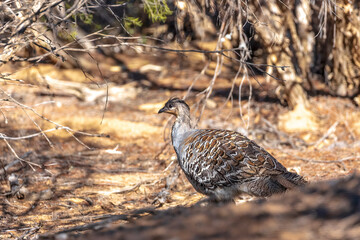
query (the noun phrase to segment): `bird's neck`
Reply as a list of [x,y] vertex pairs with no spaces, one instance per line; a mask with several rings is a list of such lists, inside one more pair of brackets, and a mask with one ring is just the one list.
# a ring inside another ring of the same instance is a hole
[[175,149],[176,151],[179,146],[183,138],[184,134],[192,129],[191,125],[191,121],[190,114],[185,114],[177,116],[175,123],[173,124],[171,136],[172,138],[172,142]]

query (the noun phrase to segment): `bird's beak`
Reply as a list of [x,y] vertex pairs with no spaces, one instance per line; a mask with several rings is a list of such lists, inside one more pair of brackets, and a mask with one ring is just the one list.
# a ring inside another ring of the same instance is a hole
[[166,107],[161,108],[158,112],[158,114],[162,113],[167,111]]

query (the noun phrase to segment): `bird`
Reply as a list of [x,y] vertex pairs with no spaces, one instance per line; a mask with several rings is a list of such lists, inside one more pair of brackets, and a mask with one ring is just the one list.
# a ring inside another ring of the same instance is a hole
[[219,129],[198,129],[192,125],[189,107],[185,101],[175,97],[168,100],[158,113],[167,113],[175,116],[176,119],[172,127],[171,134],[172,144],[177,156],[178,162],[185,175],[196,191],[208,196],[209,201],[218,202],[232,202],[237,198],[244,195],[265,198],[278,193],[282,193],[289,189],[304,185],[308,182],[303,177],[295,173],[289,171],[268,152],[253,141],[238,132],[234,131]]

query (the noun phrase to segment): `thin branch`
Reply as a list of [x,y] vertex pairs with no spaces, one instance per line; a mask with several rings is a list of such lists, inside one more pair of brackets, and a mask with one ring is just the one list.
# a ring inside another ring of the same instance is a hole
[[16,158],[17,159],[28,164],[32,169],[34,172],[35,170],[33,166],[33,165],[40,168],[42,167],[39,164],[33,163],[29,161],[25,160],[24,159],[19,157],[15,151],[6,139],[2,139],[4,140],[6,144],[9,148]]
[[66,129],[65,129],[75,140],[88,149],[92,149],[88,146],[73,134],[70,130]]
[[[213,54],[219,54],[229,59],[243,63],[249,66],[260,67],[266,67],[279,68],[283,70],[286,68],[290,68],[290,66],[280,66],[265,64],[257,64],[237,59],[230,57],[225,54],[227,52],[234,52],[238,50],[243,50],[243,48],[222,49],[218,50],[209,50],[187,49],[182,50],[169,48],[160,47],[146,44],[136,43],[123,42],[115,44],[100,44],[91,47],[87,49],[72,48],[67,47],[75,42],[71,42],[53,51],[52,53],[58,53],[56,52],[65,50],[68,51],[83,52],[87,52],[90,50],[102,48],[117,47],[121,45],[128,46],[140,46],[148,48],[155,49],[163,51],[181,53],[190,53]],[[17,57],[17,59],[12,59],[13,62],[22,61],[34,62],[47,56],[52,54],[49,52],[42,55],[30,58]],[[262,71],[258,67],[257,70]],[[273,75],[272,77],[276,78]],[[279,80],[281,79],[276,79]]]
[[[21,160],[17,158],[16,159],[12,161],[8,164],[0,169],[0,175],[2,175],[9,169],[13,166],[16,165],[16,164],[21,162]],[[32,154],[32,151],[30,151],[26,152],[23,156],[22,154],[21,159],[27,158],[28,156]]]
[[40,131],[45,139],[46,139],[50,146],[51,147],[53,147],[53,145],[49,138],[47,136],[43,131],[41,128],[33,119],[27,112],[23,107],[22,109],[23,111],[26,115],[33,123]]
[[[0,91],[6,95],[11,101],[12,102],[20,106],[20,107],[31,111],[40,118],[55,125],[57,128],[67,130],[65,131],[70,131],[70,132],[79,134],[87,136],[98,137],[108,137],[108,135],[100,134],[92,134],[80,131],[78,131],[74,130],[69,127],[64,126],[49,119],[38,113],[37,111],[30,107],[19,102],[13,98],[12,99],[11,95],[6,92],[2,89],[0,87]],[[45,132],[43,131],[40,132],[40,134],[42,134],[41,132]]]
[[[335,132],[336,128],[339,123],[339,121],[336,121],[328,130],[320,139],[313,144],[314,147],[316,147],[325,140],[332,134]],[[310,145],[312,145],[311,143]]]

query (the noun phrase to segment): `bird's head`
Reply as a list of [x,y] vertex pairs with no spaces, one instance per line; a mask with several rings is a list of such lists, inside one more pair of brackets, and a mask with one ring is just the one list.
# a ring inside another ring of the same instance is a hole
[[171,98],[165,103],[164,107],[159,110],[158,113],[168,113],[176,116],[177,117],[180,115],[185,114],[189,114],[190,110],[189,106],[186,103],[186,102],[178,98]]

